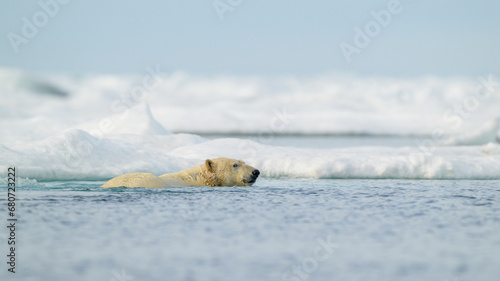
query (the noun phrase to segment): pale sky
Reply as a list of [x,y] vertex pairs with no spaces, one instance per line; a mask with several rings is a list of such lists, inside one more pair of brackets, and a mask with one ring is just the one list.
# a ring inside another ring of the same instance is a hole
[[[379,0],[345,1],[323,0],[312,1],[296,0],[279,1],[259,0],[223,0],[103,1],[59,0],[62,4],[55,0],[23,1],[6,0],[0,2],[0,67],[9,67],[39,72],[64,73],[98,73],[121,74],[143,73],[146,66],[159,64],[166,71],[181,71],[202,75],[255,75],[259,76],[286,75],[305,76],[336,72],[373,76],[410,77],[431,75],[474,77],[487,74],[500,75],[500,1],[494,0],[477,1],[455,0]],[[340,47],[343,43],[356,48],[347,61]],[[379,15],[378,22],[374,15]]]

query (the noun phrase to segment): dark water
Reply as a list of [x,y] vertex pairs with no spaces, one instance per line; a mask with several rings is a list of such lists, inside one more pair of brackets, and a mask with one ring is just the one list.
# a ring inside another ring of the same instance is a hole
[[[8,273],[5,261],[0,268],[0,280],[237,280],[497,280],[500,275],[500,181],[443,181],[262,179],[252,188],[204,187],[176,189],[98,189],[100,182],[51,182],[17,188],[17,265],[15,274]],[[7,191],[4,187],[1,191],[0,212],[3,224],[7,225]],[[5,225],[0,233],[0,254],[7,260],[7,231]]]

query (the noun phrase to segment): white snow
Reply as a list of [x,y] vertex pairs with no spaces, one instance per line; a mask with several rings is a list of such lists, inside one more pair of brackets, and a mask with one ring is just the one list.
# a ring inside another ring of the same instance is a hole
[[[147,171],[159,174],[176,171],[201,163],[205,158],[228,157],[242,159],[260,169],[264,177],[351,178],[485,179],[500,179],[500,151],[497,141],[500,129],[499,105],[500,99],[496,91],[471,105],[472,97],[480,84],[479,80],[426,78],[418,79],[390,79],[360,78],[338,75],[307,78],[277,78],[273,80],[254,77],[220,77],[206,78],[177,73],[157,78],[158,82],[139,95],[135,90],[144,78],[135,76],[48,76],[40,77],[9,69],[0,70],[0,107],[0,169],[15,165],[19,170],[19,176],[39,181],[52,180],[103,180],[123,173]],[[239,132],[269,135],[289,132],[296,133],[352,133],[410,135],[430,135],[437,130],[444,132],[444,141],[436,141],[434,148],[423,150],[417,147],[353,147],[324,149],[287,147],[264,144],[246,139],[223,139],[209,140],[194,134],[172,133],[177,132]],[[461,105],[468,115],[453,113],[456,106]]]

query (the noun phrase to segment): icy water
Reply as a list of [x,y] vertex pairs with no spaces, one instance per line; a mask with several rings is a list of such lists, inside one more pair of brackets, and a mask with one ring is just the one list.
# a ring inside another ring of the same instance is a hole
[[[136,280],[242,280],[424,280],[448,281],[475,280],[498,280],[500,273],[500,181],[391,180],[271,179],[262,178],[251,188],[223,187],[212,188],[206,187],[167,189],[129,189],[125,188],[99,189],[100,182],[48,182],[17,187],[17,265],[15,274],[8,272],[6,263],[7,246],[5,226],[0,239],[0,250],[4,258],[0,273],[0,280],[108,280],[113,281]],[[7,189],[1,188],[0,208],[3,225],[7,224]]]

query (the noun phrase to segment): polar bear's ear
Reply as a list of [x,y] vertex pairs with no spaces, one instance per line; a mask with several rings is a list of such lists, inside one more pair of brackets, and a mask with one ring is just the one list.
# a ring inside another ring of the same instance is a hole
[[208,159],[206,159],[205,164],[206,167],[209,172],[214,172],[214,162],[212,160]]

